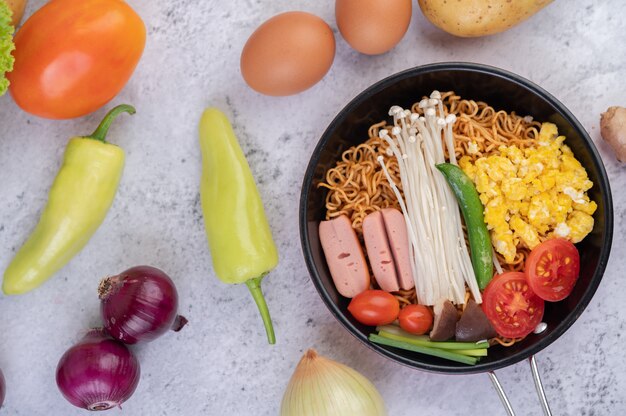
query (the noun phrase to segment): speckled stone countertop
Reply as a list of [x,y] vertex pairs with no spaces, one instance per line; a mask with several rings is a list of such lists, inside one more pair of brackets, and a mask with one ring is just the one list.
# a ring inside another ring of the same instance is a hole
[[[296,0],[174,1],[129,0],[148,25],[148,41],[145,53],[131,81],[113,103],[132,102],[138,109],[136,116],[120,119],[110,131],[110,140],[127,150],[127,164],[118,194],[106,220],[84,250],[48,284],[24,297],[0,297],[0,365],[6,377],[8,393],[1,415],[83,415],[62,398],[55,384],[55,368],[62,353],[77,340],[82,330],[98,324],[100,310],[95,288],[100,278],[138,264],[150,264],[166,270],[178,284],[181,312],[191,320],[186,329],[135,349],[143,367],[139,387],[122,411],[112,410],[110,415],[277,415],[285,386],[300,356],[309,347],[359,370],[376,384],[386,401],[390,415],[505,415],[487,375],[445,376],[424,373],[397,365],[369,350],[346,332],[327,310],[310,281],[301,253],[298,232],[298,201],[304,169],[319,136],[346,102],[372,83],[401,70],[426,63],[455,60],[479,62],[511,70],[541,85],[569,107],[591,134],[604,160],[614,192],[616,227],[611,258],[602,283],[591,304],[570,330],[537,357],[554,415],[616,415],[626,413],[626,369],[622,332],[626,324],[625,303],[626,213],[626,174],[599,136],[599,114],[611,105],[625,105],[626,29],[626,1],[560,0],[512,31],[484,39],[453,38],[429,24],[415,6],[409,31],[398,47],[384,56],[366,57],[351,50],[336,31],[333,2]],[[257,311],[245,287],[222,285],[212,274],[199,201],[200,164],[196,128],[203,107],[219,105],[231,118],[261,190],[280,252],[281,264],[263,283],[279,342],[269,347]],[[69,136],[91,132],[105,110],[77,120],[51,121],[24,114],[7,95],[0,100],[0,269],[4,269],[39,217]],[[256,94],[245,85],[239,73],[239,54],[248,36],[264,20],[280,12],[297,9],[311,11],[329,22],[337,34],[337,52],[334,65],[322,82],[300,95],[276,99]],[[519,415],[537,415],[541,412],[526,362],[497,372]],[[44,0],[31,0],[27,15],[42,5]]]

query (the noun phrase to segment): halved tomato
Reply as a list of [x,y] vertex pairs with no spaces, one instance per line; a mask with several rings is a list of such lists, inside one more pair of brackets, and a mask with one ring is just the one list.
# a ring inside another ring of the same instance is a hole
[[574,244],[567,240],[563,239],[552,239],[544,242],[539,245],[532,250],[526,262],[525,271],[531,289],[540,297],[545,300],[554,302],[562,300],[570,294],[578,278],[580,267],[580,256]]
[[491,323],[498,334],[507,338],[517,338],[527,336],[540,323],[544,312],[544,301],[533,292],[527,282],[526,275],[520,272],[508,272],[501,275],[496,275],[487,286],[484,291],[482,308]]

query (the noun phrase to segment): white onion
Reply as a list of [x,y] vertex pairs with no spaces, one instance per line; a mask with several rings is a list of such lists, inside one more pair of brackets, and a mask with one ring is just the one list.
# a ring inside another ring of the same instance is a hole
[[319,356],[314,349],[309,349],[304,355],[297,366],[285,392],[281,405],[280,416],[341,416],[348,415],[371,416],[383,416],[387,415],[382,397],[371,382],[362,375],[349,367],[332,360]]

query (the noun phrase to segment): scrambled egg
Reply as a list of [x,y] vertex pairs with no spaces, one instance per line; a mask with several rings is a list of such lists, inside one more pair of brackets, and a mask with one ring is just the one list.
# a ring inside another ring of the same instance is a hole
[[567,145],[563,144],[565,136],[558,136],[556,124],[543,123],[535,147],[521,149],[514,145],[499,147],[499,154],[479,158],[473,163],[468,155],[460,159],[459,166],[473,180],[485,208],[484,215],[496,251],[503,255],[507,262],[514,262],[518,244],[532,249],[547,238],[562,237],[576,243],[582,240],[593,228],[594,220],[592,216],[598,206],[585,193],[593,186],[585,170]]

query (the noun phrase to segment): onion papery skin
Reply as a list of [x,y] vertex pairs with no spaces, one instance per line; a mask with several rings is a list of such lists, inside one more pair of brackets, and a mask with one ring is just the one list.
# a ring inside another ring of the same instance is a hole
[[2,406],[5,398],[6,390],[6,386],[4,377],[2,372],[0,369],[0,409]]
[[73,405],[88,410],[106,410],[114,407],[118,407],[132,396],[138,384],[140,376],[140,369],[139,362],[126,345],[109,337],[103,329],[93,329],[79,343],[69,349],[62,357],[57,367],[56,376],[57,385],[65,398]]
[[184,318],[177,319],[178,297],[176,288],[170,277],[159,269],[149,266],[138,266],[129,269],[116,276],[105,278],[101,283],[99,288],[101,303],[101,314],[104,326],[111,336],[127,344],[133,344],[152,341],[171,329],[178,330],[187,322]]
[[318,355],[315,350],[309,349],[304,355],[298,364],[288,384],[281,403],[280,416],[358,416],[387,416],[385,405],[381,396],[374,385],[366,378],[354,369],[330,359]]

